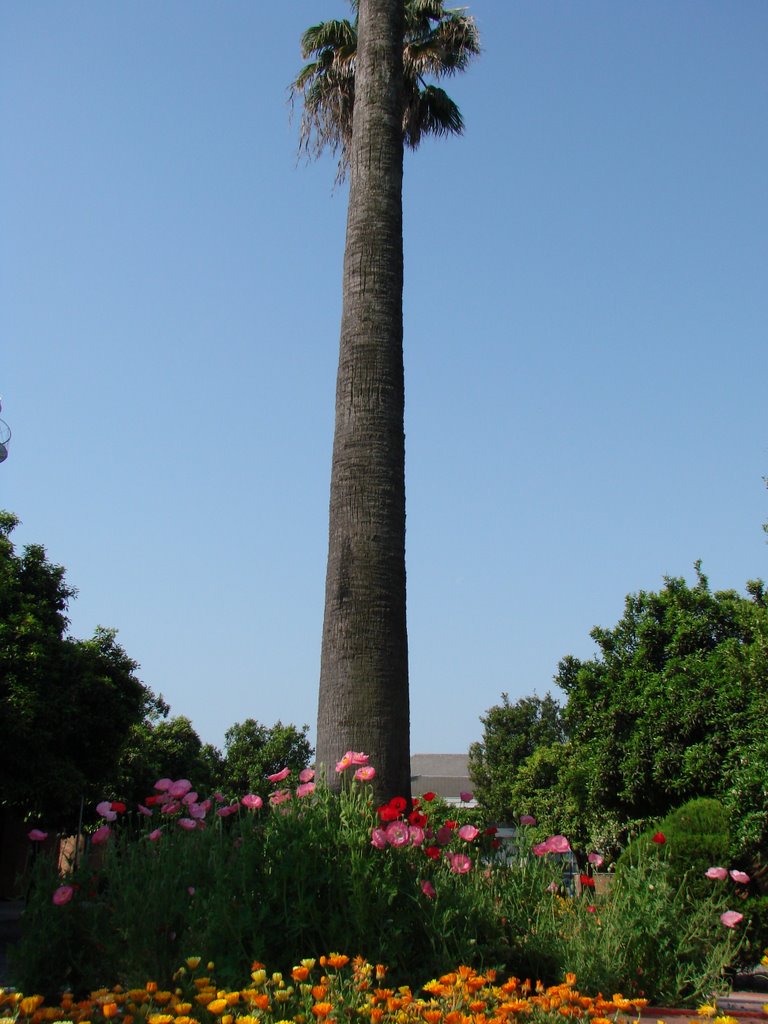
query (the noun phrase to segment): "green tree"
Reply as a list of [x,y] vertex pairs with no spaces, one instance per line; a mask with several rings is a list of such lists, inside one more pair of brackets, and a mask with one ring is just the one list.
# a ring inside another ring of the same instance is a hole
[[313,754],[313,749],[307,738],[308,726],[304,725],[300,731],[293,725],[284,725],[279,720],[273,727],[267,727],[250,718],[230,727],[225,734],[225,756],[222,774],[222,785],[232,796],[241,796],[247,793],[255,793],[265,798],[275,787],[265,778],[289,766],[295,778],[300,771],[308,766]]
[[53,827],[76,824],[81,800],[98,801],[114,779],[117,762],[130,729],[153,709],[156,699],[135,675],[137,667],[117,642],[115,631],[99,627],[88,641],[68,637],[67,605],[76,592],[66,583],[64,569],[48,561],[43,546],[30,544],[18,555],[10,538],[19,519],[4,511],[0,515],[0,731],[3,753],[0,763],[0,806]]
[[483,727],[482,741],[470,745],[468,764],[476,799],[491,819],[502,822],[511,821],[521,813],[532,813],[521,808],[517,802],[516,776],[520,768],[537,749],[555,744],[562,745],[566,738],[562,710],[558,702],[548,692],[542,699],[536,695],[510,703],[508,693],[502,693],[502,703],[491,708],[481,720]]
[[739,841],[754,848],[768,841],[765,817],[768,780],[764,734],[768,700],[768,601],[761,581],[747,584],[748,598],[730,590],[712,593],[698,563],[694,587],[679,578],[667,578],[659,593],[640,592],[627,597],[623,617],[613,629],[596,628],[591,633],[600,653],[586,662],[569,656],[561,661],[556,680],[568,697],[564,715],[580,760],[588,769],[591,803],[625,819],[656,819],[693,797],[708,796],[722,800],[735,820],[749,821],[749,830],[741,832]]
[[[474,19],[463,9],[446,9],[443,0],[404,0],[402,133],[405,145],[415,150],[425,135],[462,134],[464,124],[460,109],[441,87],[427,81],[429,77],[438,80],[464,70],[472,58],[480,52],[478,31]],[[339,156],[339,179],[343,179],[348,170],[352,133],[359,17],[357,0],[351,0],[356,16],[353,22],[345,19],[326,21],[307,29],[301,41],[303,59],[312,58],[301,70],[291,86],[292,97],[301,96],[303,106],[301,124],[301,148],[311,155],[319,155],[326,147]]]
[[[176,716],[166,719],[156,714],[133,726],[120,758],[113,794],[132,806],[144,800],[146,796],[154,794],[154,783],[163,776],[174,779],[189,778],[196,790],[206,795],[222,785],[224,777],[224,760],[219,750],[211,744],[204,744],[188,718],[184,716]],[[168,712],[168,706],[163,704],[161,711],[164,717]]]
[[[343,278],[343,296],[329,516],[329,544],[319,692],[317,758],[335,785],[333,766],[347,748],[365,751],[377,769],[377,796],[410,795],[408,662],[406,618],[405,544],[402,183],[404,138],[418,142],[418,132],[406,120],[409,93],[404,56],[408,20],[418,13],[427,29],[443,19],[442,4],[396,0],[359,0],[354,28],[355,56],[351,57],[352,34],[343,37],[344,53],[322,43],[323,29],[315,29],[305,52],[319,55],[313,66],[301,72],[293,87],[305,97],[305,124],[316,130],[319,148],[335,141],[349,167],[350,186]],[[354,90],[349,89],[349,70],[354,69]],[[434,74],[439,62],[423,68]],[[418,130],[430,130],[428,117]],[[463,66],[459,57],[452,71]]]

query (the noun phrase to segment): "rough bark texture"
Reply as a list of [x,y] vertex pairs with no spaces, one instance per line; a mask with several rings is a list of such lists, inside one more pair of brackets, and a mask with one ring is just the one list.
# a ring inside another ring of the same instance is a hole
[[331,486],[329,541],[318,716],[317,763],[324,766],[330,783],[338,782],[333,767],[346,750],[364,751],[377,771],[376,797],[410,796],[408,675],[405,572],[404,402],[402,300],[403,276],[402,205],[403,142],[401,125],[403,0],[361,0],[350,169],[350,186],[343,282],[343,301]]

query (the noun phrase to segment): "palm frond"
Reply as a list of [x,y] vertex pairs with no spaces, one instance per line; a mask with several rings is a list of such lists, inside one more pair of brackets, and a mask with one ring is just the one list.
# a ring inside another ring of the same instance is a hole
[[463,134],[464,124],[459,108],[440,87],[429,85],[420,90],[406,110],[403,123],[405,144],[412,149],[417,148],[423,135],[443,136],[453,134]]
[[325,49],[335,50],[344,49],[356,50],[357,40],[357,30],[348,20],[330,20],[308,28],[303,34],[301,40],[302,57],[305,59]]

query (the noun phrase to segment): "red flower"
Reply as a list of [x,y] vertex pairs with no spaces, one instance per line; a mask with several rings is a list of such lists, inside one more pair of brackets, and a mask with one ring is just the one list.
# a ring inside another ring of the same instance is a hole
[[430,858],[435,860],[439,859],[441,855],[441,851],[439,847],[435,846],[430,846],[425,848],[424,853]]
[[409,823],[414,826],[425,828],[428,820],[426,815],[414,809],[408,817]]
[[501,845],[501,841],[498,839],[493,838],[491,845],[494,850],[500,849]]
[[496,826],[490,826],[485,829],[484,834],[490,836],[496,835],[498,830]]
[[126,811],[126,807],[125,803],[121,802],[111,802],[111,809],[118,813],[122,813]]
[[586,874],[580,874],[580,883],[583,888],[595,888],[595,883],[594,878]]
[[446,820],[444,823],[444,827],[450,829],[455,829],[457,826],[457,822],[452,820]]
[[666,843],[666,837],[662,832],[658,832],[652,837],[652,841],[658,845],[662,845]]
[[389,806],[395,810],[398,815],[406,809],[407,801],[402,796],[394,796],[389,802]]
[[388,804],[378,807],[378,816],[382,822],[391,822],[395,820],[399,817],[399,813],[395,808]]
[[422,795],[422,799],[428,802],[430,802],[435,799],[436,795],[435,793],[430,791]]
[[144,803],[148,807],[156,804],[160,801],[160,797],[156,795],[152,795],[145,798]]

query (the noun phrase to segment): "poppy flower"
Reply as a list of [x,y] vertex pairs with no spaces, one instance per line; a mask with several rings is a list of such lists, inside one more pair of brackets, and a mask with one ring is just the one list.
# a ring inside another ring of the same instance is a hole
[[435,846],[429,846],[425,848],[425,854],[431,859],[436,860],[440,859],[441,855],[441,851],[439,847]]
[[720,919],[724,926],[731,928],[735,928],[743,919],[743,914],[735,911],[727,911],[720,915]]
[[275,783],[281,782],[287,778],[290,774],[290,767],[284,767],[281,771],[267,776],[268,781]]
[[595,868],[599,868],[603,864],[604,860],[603,856],[595,852],[593,852],[588,855],[587,859],[589,863],[593,865]]
[[62,885],[57,888],[53,894],[52,901],[56,906],[61,906],[70,902],[74,894],[74,887],[71,885]]
[[150,808],[140,803],[137,806],[139,813],[145,816],[152,816],[153,812]]
[[175,799],[179,800],[187,794],[192,789],[192,785],[190,781],[186,779],[179,779],[171,784],[168,790],[169,795]]
[[270,805],[276,806],[292,799],[292,795],[290,790],[278,790],[269,795]]
[[411,825],[422,828],[426,827],[428,820],[427,816],[418,810],[414,810],[408,817],[408,820]]
[[104,800],[96,805],[96,812],[107,821],[115,821],[117,816],[116,813],[112,808],[112,802]]
[[705,873],[706,877],[713,880],[723,881],[727,878],[728,874],[727,870],[723,867],[715,866],[709,868]]
[[158,828],[149,833],[148,837],[152,842],[159,840],[162,834],[162,829]]
[[124,813],[126,810],[126,804],[120,801],[113,801],[111,804],[111,810],[118,813]]
[[421,889],[424,894],[427,898],[431,899],[435,898],[436,894],[436,890],[432,884],[429,880],[423,880],[421,883]]
[[451,872],[461,874],[467,873],[471,867],[471,860],[466,854],[460,853],[449,853],[448,858]]
[[730,871],[730,875],[733,881],[739,884],[748,884],[750,880],[750,876],[746,873],[742,871],[734,869]]
[[473,794],[470,792],[466,792],[462,791],[459,795],[462,802],[467,803],[471,802],[473,798]]
[[467,824],[458,829],[458,834],[461,839],[468,842],[474,840],[480,832],[474,825]]
[[303,798],[312,794],[316,787],[316,783],[313,781],[308,781],[298,785],[296,789],[296,796],[299,798]]
[[395,796],[389,801],[389,805],[399,814],[406,810],[407,802],[402,796]]
[[111,833],[111,828],[107,825],[103,825],[92,834],[91,839],[91,843],[94,845],[98,845],[107,842]]
[[374,767],[369,765],[358,767],[353,776],[355,780],[365,782],[370,781],[374,778],[376,773]]
[[28,834],[29,839],[34,842],[39,842],[43,841],[48,837],[48,833],[38,829],[32,829]]
[[310,768],[304,768],[299,774],[299,783],[305,783],[309,782],[313,780],[315,776],[315,771]]
[[409,827],[403,822],[398,820],[389,823],[385,831],[387,841],[391,846],[398,847],[406,845],[409,841],[410,836]]
[[664,845],[666,842],[666,837],[662,832],[658,832],[653,835],[652,840],[655,844],[660,845]]
[[385,831],[379,828],[373,828],[371,835],[371,844],[377,849],[384,849],[387,845],[387,836]]
[[436,794],[432,791],[422,794],[422,799],[428,802],[434,801]]
[[166,778],[162,778],[154,784],[154,788],[160,792],[164,792],[168,791],[173,784],[173,780]]
[[484,834],[488,836],[495,836],[499,829],[495,826],[490,826],[485,829]]
[[417,825],[411,825],[409,828],[409,832],[410,844],[415,847],[419,847],[423,844],[425,837],[424,829]]
[[241,800],[241,804],[249,810],[257,810],[263,806],[263,800],[258,794],[246,794]]
[[185,817],[178,819],[178,826],[187,831],[191,831],[196,829],[197,825],[195,819]]
[[594,878],[586,874],[580,874],[579,878],[582,888],[595,888],[595,883]]
[[519,820],[521,825],[528,826],[534,826],[537,824],[537,820],[534,816],[525,814],[521,815]]
[[399,813],[394,808],[387,804],[386,804],[379,807],[377,812],[379,817],[382,822],[390,822],[395,820],[399,817]]

